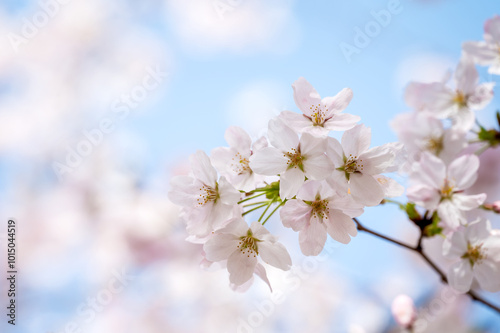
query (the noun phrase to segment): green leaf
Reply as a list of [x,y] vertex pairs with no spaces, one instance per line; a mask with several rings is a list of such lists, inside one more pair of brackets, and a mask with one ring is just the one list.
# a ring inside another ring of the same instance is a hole
[[432,237],[436,235],[441,235],[443,230],[443,228],[438,225],[440,221],[440,219],[436,211],[433,215],[432,218],[432,222],[430,225],[426,226],[424,230],[424,234],[428,237]]
[[407,214],[409,219],[415,222],[421,220],[422,218],[419,212],[418,212],[415,207],[416,205],[417,204],[408,202],[406,205],[405,210]]

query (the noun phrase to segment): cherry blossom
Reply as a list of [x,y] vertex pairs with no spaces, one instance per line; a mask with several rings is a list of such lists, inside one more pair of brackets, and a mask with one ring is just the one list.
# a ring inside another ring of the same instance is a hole
[[327,237],[327,233],[334,239],[344,244],[350,243],[351,237],[357,236],[357,230],[352,218],[363,214],[363,208],[361,205],[354,203],[350,197],[340,197],[335,192],[325,181],[313,181],[312,180],[304,183],[297,194],[297,199],[287,201],[280,213],[281,219],[285,227],[291,228],[295,231],[299,231],[299,242],[303,255],[317,255],[323,250]]
[[189,234],[199,237],[205,237],[211,232],[224,226],[227,221],[233,217],[236,206],[241,197],[240,193],[223,177],[217,180],[217,173],[215,169],[212,165],[208,156],[202,151],[198,151],[190,157],[192,176],[178,176],[171,179],[171,189],[168,194],[169,199],[174,203],[184,207],[183,213],[187,224],[187,229]]
[[419,163],[415,163],[410,178],[412,185],[407,190],[407,195],[410,200],[432,212],[437,211],[439,216],[445,225],[455,231],[461,225],[466,224],[466,219],[463,212],[479,207],[486,198],[486,194],[467,195],[462,192],[466,189],[473,185],[477,178],[477,172],[479,165],[479,160],[477,156],[473,155],[465,155],[456,159],[447,167],[443,161],[428,152],[423,153]]
[[281,199],[292,198],[303,183],[306,177],[315,180],[322,180],[329,176],[333,169],[333,164],[325,154],[326,146],[326,140],[322,138],[317,138],[307,133],[302,134],[300,140],[296,133],[279,119],[271,119],[269,123],[268,138],[273,147],[267,147],[260,150],[250,157],[250,167],[257,173],[270,176],[280,174],[280,185],[279,194]]
[[242,218],[235,218],[230,221],[226,227],[216,232],[204,245],[204,249],[207,259],[213,262],[227,260],[227,268],[230,275],[230,282],[236,286],[240,286],[250,280],[255,272],[266,277],[266,275],[260,271],[264,267],[258,266],[258,255],[266,263],[282,270],[288,270],[291,265],[291,259],[285,247],[263,226],[258,222],[253,222],[249,228],[247,224]]
[[403,294],[397,296],[393,301],[391,308],[393,316],[399,325],[405,328],[410,328],[415,321],[417,317],[417,312],[413,300],[408,296]]
[[443,244],[443,253],[447,258],[458,260],[449,267],[447,274],[448,282],[452,287],[461,292],[466,292],[470,290],[473,279],[476,279],[482,289],[492,292],[496,292],[500,291],[500,279],[498,278],[500,274],[500,237],[492,235],[491,230],[490,221],[479,219],[470,224],[467,228],[453,233]]
[[232,126],[226,129],[225,138],[230,147],[220,147],[211,151],[211,160],[214,166],[222,175],[226,177],[235,188],[245,191],[250,191],[255,189],[256,185],[263,182],[264,177],[256,174],[249,166],[249,158],[254,152],[267,146],[267,141],[265,137],[260,138],[252,144],[250,136],[240,127]]
[[280,114],[280,118],[289,126],[293,129],[301,133],[308,133],[313,135],[322,137],[327,136],[330,131],[334,130],[338,131],[347,130],[355,126],[358,121],[360,121],[360,117],[354,115],[341,113],[347,106],[352,98],[353,94],[351,88],[345,88],[339,92],[336,96],[328,97],[322,99],[312,85],[305,79],[305,78],[301,77],[292,84],[294,92],[294,99],[296,104],[303,113],[301,114],[289,111],[284,111]]
[[435,118],[430,112],[414,112],[397,115],[391,124],[398,136],[400,140],[404,144],[409,157],[410,162],[418,161],[422,152],[427,151],[438,157],[447,163],[451,162],[467,145],[465,132],[452,128],[445,129],[441,120]]
[[414,108],[418,111],[428,111],[438,118],[442,119],[451,118],[454,122],[454,126],[463,131],[467,131],[471,129],[474,124],[475,116],[473,110],[481,110],[490,102],[493,97],[493,91],[494,83],[488,83],[478,84],[479,79],[479,75],[471,59],[463,56],[455,72],[455,89],[450,88],[443,82],[426,83],[410,82],[406,89],[405,98],[408,105]]
[[388,171],[392,167],[400,146],[392,144],[387,144],[369,149],[371,138],[371,130],[363,125],[358,125],[352,129],[345,132],[344,133],[340,144],[336,139],[329,137],[328,140],[327,155],[331,158],[335,166],[335,170],[327,180],[331,187],[336,188],[341,195],[345,195],[350,194],[355,201],[366,206],[373,206],[377,205],[381,202],[385,195],[384,188],[381,183],[377,180],[376,176]]
[[484,28],[484,41],[471,41],[463,43],[462,48],[465,54],[473,59],[474,62],[480,65],[489,66],[488,73],[500,75],[500,16],[496,15],[494,17],[486,21]]

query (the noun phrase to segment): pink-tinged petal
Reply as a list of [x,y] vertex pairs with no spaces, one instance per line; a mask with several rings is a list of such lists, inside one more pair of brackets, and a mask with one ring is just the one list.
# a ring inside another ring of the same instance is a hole
[[452,116],[453,124],[453,129],[459,130],[462,131],[467,132],[473,128],[475,120],[475,115],[473,111],[467,107],[464,107],[459,109],[457,113]]
[[462,48],[466,55],[473,59],[475,63],[479,65],[483,65],[483,66],[491,64],[498,59],[498,51],[494,45],[482,41],[478,42],[471,41],[462,43]]
[[454,182],[455,185],[458,189],[463,190],[468,188],[472,186],[475,182],[477,178],[477,171],[479,167],[479,158],[475,155],[463,155],[455,160],[449,165],[448,170],[448,179]]
[[218,231],[219,234],[232,234],[238,236],[246,236],[247,232],[249,228],[248,224],[246,223],[244,219],[240,217],[236,217],[229,220],[226,226]]
[[[338,195],[336,195],[336,191],[325,181],[327,180],[321,180],[323,181],[319,181],[320,187],[319,185],[318,192],[321,199],[330,199],[334,197],[338,197]],[[312,180],[311,180],[311,182],[316,182]]]
[[441,189],[444,184],[444,181],[446,177],[446,166],[443,161],[428,152],[423,152],[419,163],[414,165],[413,169],[411,173],[411,180],[418,184],[423,184],[436,189]]
[[371,129],[361,124],[351,129],[344,132],[341,142],[345,156],[349,158],[350,155],[354,156],[358,156],[362,153],[369,149],[370,144],[371,140]]
[[440,193],[434,188],[430,187],[426,185],[414,185],[407,189],[407,196],[410,201],[415,203],[423,207],[428,210],[432,211],[436,209],[441,199]]
[[283,152],[289,152],[292,148],[297,149],[299,142],[299,138],[297,133],[292,129],[286,125],[283,121],[278,118],[274,118],[269,121],[268,126],[268,134],[269,142],[275,147],[279,150]]
[[[445,109],[452,104],[452,98],[450,92],[442,82],[426,83],[410,82],[405,89],[405,100],[408,105],[418,111],[431,110],[436,114],[436,110]],[[447,116],[440,114],[441,118]]]
[[458,65],[455,73],[455,77],[457,85],[457,89],[465,95],[471,95],[474,91],[479,80],[479,75],[474,64],[470,58],[466,57],[462,57]]
[[222,203],[229,205],[233,205],[237,204],[238,201],[241,200],[241,193],[237,190],[227,181],[225,177],[221,177],[219,180],[218,184],[219,186],[218,190],[219,194],[219,198]]
[[454,194],[451,199],[454,206],[461,210],[469,211],[478,207],[486,200],[486,195],[485,193],[474,195],[467,195],[459,193],[458,194]]
[[262,136],[253,143],[252,148],[252,152],[254,153],[266,147],[268,147],[268,142],[266,137]]
[[326,225],[328,234],[335,240],[341,243],[346,244],[350,242],[351,236],[354,237],[357,235],[357,229],[355,224],[353,220],[348,216],[344,214],[339,210],[330,211],[329,218],[323,220]]
[[310,156],[305,159],[303,163],[304,167],[304,172],[306,176],[310,179],[317,180],[321,180],[325,179],[331,175],[334,170],[334,166],[330,159],[326,155],[322,155]]
[[239,153],[249,152],[251,147],[252,141],[250,137],[246,132],[246,131],[239,127],[235,126],[230,126],[226,131],[224,137],[229,146],[236,149]]
[[292,228],[295,231],[299,231],[305,228],[309,222],[311,215],[311,206],[305,203],[301,200],[292,199],[292,200],[287,201],[280,211],[280,217],[283,224],[286,227]]
[[218,230],[225,227],[230,219],[234,218],[234,205],[228,205],[218,202],[213,205],[211,210],[209,216],[207,216],[207,220],[212,226],[214,230]]
[[294,130],[300,133],[304,132],[308,128],[313,126],[313,122],[302,114],[300,114],[290,111],[282,111],[279,116],[279,120],[280,119],[288,126]]
[[307,256],[315,256],[321,253],[323,249],[326,242],[327,237],[327,233],[326,226],[319,220],[313,217],[310,222],[306,228],[300,231],[299,236],[299,242],[302,253]]
[[349,187],[354,200],[366,206],[375,206],[379,204],[384,197],[384,192],[382,187],[378,181],[372,176],[368,175],[353,173],[350,177]]
[[289,199],[295,196],[302,185],[304,183],[305,179],[304,173],[297,167],[292,168],[287,170],[280,175],[280,199]]
[[330,129],[327,128],[322,126],[315,126],[311,124],[311,125],[304,129],[303,133],[307,133],[315,137],[325,139],[328,135],[330,133]]
[[206,254],[206,259],[207,259],[213,262],[225,260],[229,258],[232,253],[239,250],[237,247],[239,242],[239,238],[232,234],[215,234],[204,244],[203,248]]
[[332,174],[326,180],[330,187],[336,191],[340,196],[344,196],[348,195],[348,190],[349,188],[347,179],[344,172],[342,171],[334,170]]
[[327,143],[326,154],[332,161],[333,162],[335,167],[339,167],[343,165],[344,164],[343,157],[343,149],[339,141],[334,138],[330,137],[327,138]]
[[273,291],[269,281],[267,275],[266,271],[263,265],[259,263],[257,263],[255,270],[255,274],[265,282],[269,287],[271,292]]
[[336,95],[332,97],[327,97],[322,99],[322,104],[326,105],[329,112],[335,114],[339,113],[345,109],[348,105],[352,99],[353,95],[352,89],[348,88],[344,88]]
[[328,207],[331,211],[335,210],[339,210],[350,217],[356,217],[362,215],[364,211],[364,206],[354,201],[351,196],[346,196],[342,197],[338,196],[334,196],[328,203]]
[[272,236],[270,232],[259,222],[257,221],[253,221],[250,227],[250,228],[254,237],[258,239],[261,239],[268,238],[268,236]]
[[465,225],[466,221],[464,214],[453,204],[451,200],[443,200],[438,206],[437,211],[439,216],[444,224],[448,226],[451,230],[455,230],[461,225]]
[[491,236],[491,225],[489,220],[482,219],[478,219],[472,223],[468,225],[468,226],[465,230],[465,235],[467,239],[471,244],[475,245],[483,243]]
[[361,164],[363,167],[363,173],[372,175],[376,175],[385,172],[386,169],[392,165],[395,155],[390,146],[383,145],[381,146],[374,147],[363,153],[358,157],[358,164]]
[[473,277],[473,273],[470,264],[467,260],[460,260],[449,267],[448,271],[447,276],[449,284],[456,290],[462,293],[469,291],[471,286]]
[[300,145],[300,151],[302,155],[307,157],[311,156],[324,154],[326,147],[327,141],[323,138],[319,138],[305,132],[301,137],[299,147]]
[[484,260],[473,267],[475,277],[477,280],[481,288],[487,291],[492,292],[496,292],[500,291],[500,263],[488,260]]
[[212,224],[209,219],[211,215],[213,208],[213,203],[208,203],[208,204],[198,208],[189,209],[185,214],[184,219],[186,222],[186,230],[189,235],[195,236],[198,238],[203,238],[210,234],[213,231]]
[[323,126],[330,131],[343,131],[351,129],[361,120],[361,117],[355,115],[347,114],[336,114],[331,118],[326,121]]
[[273,243],[264,241],[258,243],[259,254],[262,259],[266,263],[282,270],[289,270],[292,263],[290,256],[283,244],[276,242]]
[[193,207],[197,205],[197,201],[196,200],[198,196],[196,191],[196,187],[194,183],[194,178],[187,176],[176,176],[171,179],[170,184],[171,188],[168,193],[168,197],[171,202],[177,205],[189,207]]
[[[470,108],[474,110],[480,110],[486,107],[490,103],[494,96],[494,90],[495,83],[492,82],[488,83],[484,83],[477,86],[471,96],[469,96],[467,103]],[[500,58],[500,53],[499,56]]]
[[265,175],[271,176],[279,174],[286,170],[287,166],[288,158],[284,156],[282,152],[277,149],[273,147],[267,147],[258,151],[250,157],[249,162],[249,166],[255,173]]
[[217,180],[217,173],[215,169],[212,165],[210,160],[206,153],[200,150],[198,150],[195,154],[191,155],[190,158],[191,167],[193,175],[203,183],[207,185],[215,188],[215,184]]
[[438,156],[442,159],[445,164],[450,164],[461,151],[468,145],[467,142],[466,134],[465,132],[453,129],[447,129],[443,135],[443,144],[444,148]]
[[500,16],[496,14],[493,18],[489,19],[485,22],[484,28],[485,34],[485,40],[496,44],[500,43]]
[[405,188],[396,181],[394,179],[381,175],[376,175],[375,178],[380,184],[382,187],[384,192],[384,196],[387,198],[400,196],[404,194]]
[[230,275],[230,282],[237,286],[241,285],[246,282],[252,277],[256,267],[257,263],[257,257],[252,254],[238,250],[232,253],[229,257],[227,263],[227,268]]
[[226,175],[233,172],[230,167],[230,163],[232,158],[238,153],[235,149],[226,147],[219,147],[212,150],[210,158],[213,165],[220,174]]
[[464,232],[460,231],[452,233],[451,237],[446,238],[443,243],[443,254],[446,258],[453,259],[460,258],[463,254],[467,252],[467,241]]
[[294,91],[294,99],[296,104],[303,113],[310,116],[311,112],[311,107],[320,104],[321,100],[320,96],[312,85],[311,85],[305,78],[301,77],[291,85]]
[[322,182],[313,180],[307,180],[301,187],[298,192],[297,194],[297,198],[306,201],[314,201],[320,190],[322,186]]

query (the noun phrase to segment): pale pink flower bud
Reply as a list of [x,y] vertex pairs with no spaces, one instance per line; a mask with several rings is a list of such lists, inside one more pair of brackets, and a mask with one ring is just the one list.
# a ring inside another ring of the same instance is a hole
[[404,328],[408,328],[412,326],[415,320],[417,315],[415,307],[412,299],[408,295],[401,294],[394,299],[392,305],[392,313],[397,323]]

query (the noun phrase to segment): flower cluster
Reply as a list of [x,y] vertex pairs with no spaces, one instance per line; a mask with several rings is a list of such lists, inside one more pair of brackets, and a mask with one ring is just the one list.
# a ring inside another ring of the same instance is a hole
[[[182,216],[186,223],[189,241],[203,244],[204,263],[207,267],[217,261],[228,269],[231,286],[242,291],[252,283],[254,273],[269,284],[265,266],[258,260],[282,270],[288,270],[292,263],[286,248],[263,226],[278,209],[283,226],[298,232],[299,247],[305,256],[314,256],[321,253],[329,235],[334,240],[347,245],[359,230],[368,230],[355,219],[368,207],[390,202],[397,203],[422,231],[417,248],[408,247],[423,254],[421,247],[422,237],[444,236],[443,255],[454,260],[448,271],[447,280],[459,292],[468,292],[475,278],[483,290],[500,291],[500,238],[497,231],[492,231],[488,219],[471,219],[468,213],[479,208],[498,213],[498,201],[486,203],[486,194],[467,192],[477,180],[480,161],[478,155],[486,149],[500,144],[500,130],[475,129],[475,112],[485,108],[493,97],[494,82],[480,83],[476,65],[490,65],[489,73],[500,74],[500,17],[496,16],[485,24],[485,42],[468,42],[463,45],[463,54],[454,75],[454,83],[448,84],[447,80],[430,83],[411,82],[406,88],[405,97],[407,104],[415,111],[395,117],[392,123],[400,141],[371,148],[371,129],[359,123],[361,117],[343,112],[348,106],[353,96],[352,90],[346,87],[333,97],[322,98],[306,79],[300,78],[292,84],[294,101],[300,112],[284,111],[269,121],[266,136],[254,140],[241,128],[229,127],[224,135],[229,147],[214,148],[210,156],[199,150],[191,158],[191,175],[174,177],[171,184],[169,199],[182,207]],[[396,171],[408,175],[407,205],[388,198],[401,196],[406,189],[386,174]],[[263,212],[249,224],[244,219],[259,210]],[[483,145],[474,155],[471,138]],[[343,130],[340,141],[330,135]],[[414,316],[409,314],[404,323],[408,326]]]
[[[342,112],[348,105],[352,97],[352,91],[347,87],[333,97],[322,98],[306,79],[300,78],[292,85],[294,99],[301,112],[284,111],[277,117],[269,121],[267,135],[253,141],[243,129],[236,127],[229,127],[224,135],[229,147],[214,148],[210,157],[200,150],[191,157],[191,175],[173,177],[169,194],[171,201],[183,207],[182,215],[186,223],[190,241],[203,244],[205,263],[221,262],[227,266],[232,286],[240,288],[251,281],[254,273],[268,283],[265,267],[257,262],[259,257],[268,264],[286,271],[291,265],[291,259],[284,246],[263,226],[272,214],[282,207],[279,213],[284,226],[299,232],[300,247],[304,255],[317,255],[323,250],[328,234],[335,240],[345,244],[358,233],[353,218],[362,215],[364,206],[374,206],[380,204],[384,198],[402,195],[404,188],[383,174],[394,170],[397,156],[401,153],[402,145],[396,143],[370,148],[371,132],[369,128],[359,124],[360,117]],[[242,218],[257,209],[265,210],[261,216],[249,226]],[[341,142],[328,135],[332,131],[344,131]]]
[[[463,44],[463,53],[454,75],[455,81],[453,86],[449,86],[446,81],[429,83],[410,82],[406,89],[405,96],[407,104],[415,111],[397,116],[392,124],[400,140],[404,143],[408,156],[406,168],[409,174],[409,185],[407,195],[412,208],[421,207],[425,212],[422,218],[416,211],[412,219],[424,229],[425,236],[433,236],[439,234],[446,238],[443,247],[443,255],[455,261],[448,270],[447,277],[449,284],[457,290],[463,292],[469,291],[474,277],[482,288],[489,291],[500,291],[500,243],[497,236],[492,233],[489,221],[484,219],[471,220],[468,216],[474,209],[491,207],[492,212],[494,204],[484,204],[487,195],[483,193],[468,193],[467,190],[476,182],[480,161],[478,155],[485,149],[498,144],[497,139],[489,140],[486,133],[497,135],[498,131],[492,130],[488,131],[479,125],[479,132],[473,128],[476,121],[475,112],[485,108],[492,99],[494,82],[479,83],[479,75],[475,65],[490,65],[489,72],[493,74],[500,74],[500,17],[496,16],[485,23],[485,42],[467,42]],[[482,142],[486,144],[474,154],[472,142]]]

